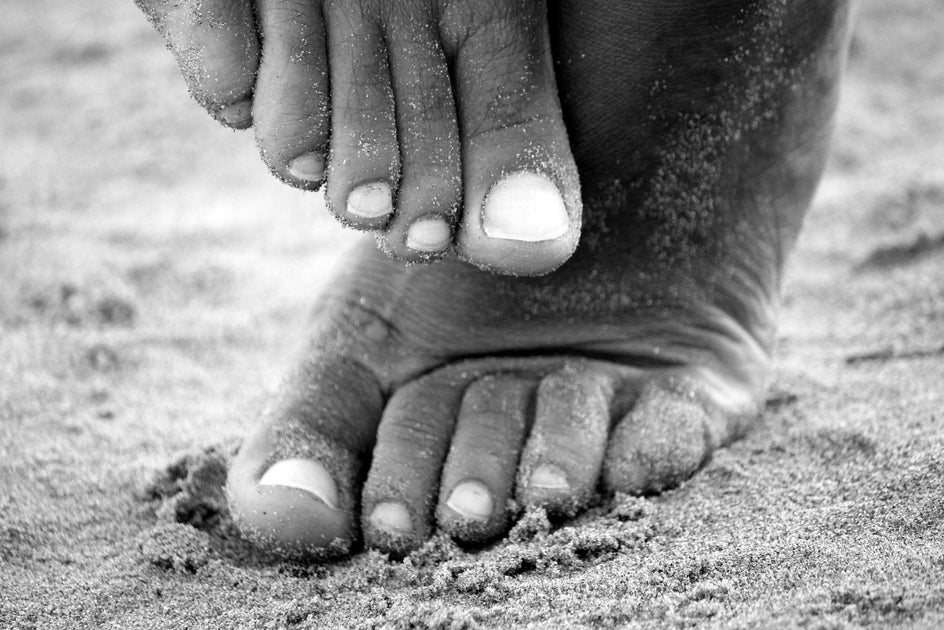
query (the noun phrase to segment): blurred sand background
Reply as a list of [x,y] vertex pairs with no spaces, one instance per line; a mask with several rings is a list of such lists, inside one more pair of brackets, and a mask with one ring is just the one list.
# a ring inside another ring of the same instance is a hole
[[272,180],[256,156],[250,135],[224,131],[190,102],[172,60],[130,0],[7,0],[0,10],[0,628],[131,628],[520,627],[941,627],[944,623],[944,42],[944,7],[939,0],[863,1],[831,166],[807,222],[786,283],[777,377],[764,417],[753,435],[720,453],[694,480],[658,498],[614,500],[567,524],[524,523],[510,541],[473,555],[438,539],[403,563],[370,552],[329,567],[288,565],[254,555],[235,536],[217,490],[227,457],[303,342],[307,311],[345,244],[357,237],[329,221],[317,195],[298,193]]

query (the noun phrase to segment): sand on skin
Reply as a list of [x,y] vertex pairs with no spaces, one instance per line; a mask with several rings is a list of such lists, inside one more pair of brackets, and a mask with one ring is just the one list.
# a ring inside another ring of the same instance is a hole
[[255,155],[250,138],[219,129],[189,102],[170,56],[128,0],[36,1],[5,6],[0,35],[0,359],[0,628],[55,628],[638,627],[938,627],[944,623],[944,56],[944,16],[934,0],[864,3],[833,159],[787,276],[776,379],[761,425],[678,490],[650,499],[616,498],[573,522],[548,524],[539,514],[528,515],[506,543],[472,555],[439,538],[403,563],[369,552],[332,566],[297,566],[257,556],[234,535],[218,494],[226,459],[303,342],[307,310],[344,244],[357,237],[333,225],[315,195],[293,192],[271,179]]

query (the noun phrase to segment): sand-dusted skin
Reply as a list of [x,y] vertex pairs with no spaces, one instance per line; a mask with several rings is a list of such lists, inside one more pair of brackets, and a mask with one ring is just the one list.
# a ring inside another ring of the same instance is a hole
[[[848,2],[615,2],[574,0],[554,3],[549,12],[551,40],[570,146],[581,176],[584,217],[580,246],[570,260],[551,275],[527,278],[493,274],[456,260],[409,268],[367,246],[351,253],[321,300],[309,350],[233,463],[228,484],[232,511],[246,534],[264,546],[292,557],[319,557],[347,552],[358,542],[397,554],[417,548],[437,525],[461,541],[478,542],[501,535],[518,508],[531,505],[570,515],[587,505],[596,490],[653,493],[680,483],[706,462],[714,450],[746,432],[758,411],[766,388],[781,273],[824,164],[848,38],[851,11]],[[494,136],[471,139],[461,135],[463,158],[477,142],[494,143]],[[254,96],[255,112],[263,101],[262,67]],[[465,213],[459,240],[472,233]],[[459,112],[467,92],[457,91]]]
[[325,182],[328,207],[343,224],[376,232],[380,246],[390,255],[408,261],[429,261],[456,255],[485,269],[516,275],[542,275],[560,266],[576,249],[582,215],[579,183],[558,100],[543,0],[183,0],[137,0],[173,51],[194,97],[220,122],[237,129],[253,125],[262,157],[273,173],[291,185],[313,191]]

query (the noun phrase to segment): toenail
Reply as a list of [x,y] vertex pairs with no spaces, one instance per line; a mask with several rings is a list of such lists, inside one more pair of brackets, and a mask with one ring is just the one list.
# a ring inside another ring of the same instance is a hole
[[446,503],[448,507],[467,519],[485,522],[491,516],[493,504],[491,494],[486,486],[480,482],[471,480],[460,482],[453,490]]
[[338,499],[336,486],[331,476],[325,468],[319,463],[309,459],[296,458],[277,462],[269,468],[258,482],[259,486],[282,486],[300,489],[310,493],[323,502],[327,507],[338,510]]
[[299,155],[288,163],[288,171],[291,176],[297,179],[312,182],[318,182],[324,179],[324,175],[325,161],[323,156],[315,152]]
[[219,116],[226,125],[236,128],[244,128],[251,125],[252,104],[251,100],[247,99],[231,105],[225,106],[219,111]]
[[556,185],[547,177],[531,172],[519,172],[504,177],[489,192],[483,204],[482,226],[484,231],[489,237],[531,242],[553,240],[567,233],[570,223],[563,199]]
[[369,519],[372,525],[377,528],[393,534],[408,534],[412,532],[412,520],[408,511],[404,505],[394,502],[385,502],[377,505],[371,513]]
[[428,252],[436,252],[441,251],[447,247],[451,239],[451,231],[449,226],[442,218],[433,217],[417,220],[408,228],[406,242],[407,247],[415,251]]
[[361,185],[353,189],[349,195],[347,203],[347,210],[350,214],[366,218],[378,218],[389,214],[393,211],[391,187],[385,182],[375,182]]
[[530,478],[529,485],[534,488],[548,489],[553,490],[566,490],[570,488],[565,474],[560,468],[552,465],[541,465],[534,470]]

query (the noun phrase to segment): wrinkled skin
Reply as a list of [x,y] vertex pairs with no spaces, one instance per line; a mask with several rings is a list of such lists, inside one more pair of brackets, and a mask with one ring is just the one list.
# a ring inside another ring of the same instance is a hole
[[[760,410],[769,373],[780,277],[824,164],[851,22],[849,3],[840,1],[752,2],[680,2],[569,0],[550,3],[548,17],[561,105],[581,183],[583,218],[579,248],[565,264],[549,275],[527,278],[493,274],[451,258],[428,266],[403,266],[366,243],[351,252],[330,290],[321,298],[309,348],[233,464],[228,485],[233,513],[246,534],[262,545],[292,557],[319,557],[346,552],[357,542],[397,554],[416,548],[438,526],[463,542],[485,541],[504,534],[518,506],[541,506],[553,513],[574,514],[598,491],[657,492],[688,479],[721,446],[745,433]],[[294,462],[295,472],[268,475],[282,461]]]

